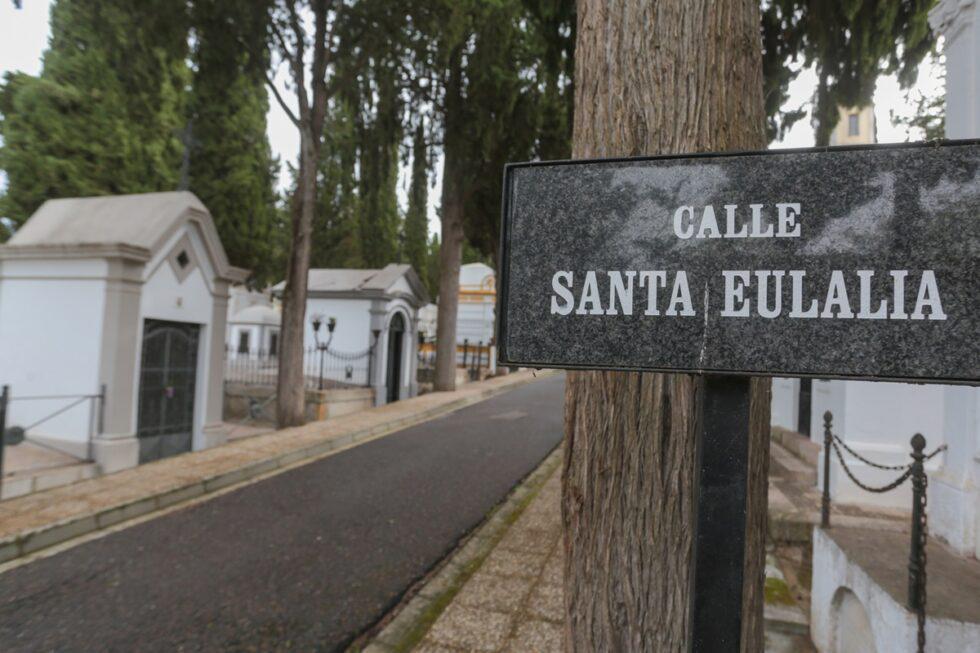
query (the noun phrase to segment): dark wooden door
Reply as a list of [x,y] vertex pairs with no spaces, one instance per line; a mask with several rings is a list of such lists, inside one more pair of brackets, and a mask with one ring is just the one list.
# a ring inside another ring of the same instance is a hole
[[386,386],[387,392],[387,404],[399,400],[403,338],[405,330],[405,324],[401,314],[397,312],[392,320],[389,328],[388,341],[387,374]]
[[199,325],[146,319],[144,326],[140,379],[137,435],[140,443],[139,462],[144,463],[190,451],[192,446],[195,389],[199,335]]

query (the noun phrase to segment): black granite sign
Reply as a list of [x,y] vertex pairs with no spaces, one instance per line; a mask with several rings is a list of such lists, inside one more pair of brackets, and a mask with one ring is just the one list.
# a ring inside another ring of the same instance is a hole
[[513,164],[506,168],[498,317],[499,360],[504,364],[542,367],[747,373],[976,383],[980,377],[980,140],[936,144],[781,151],[726,155],[696,155],[619,160]]

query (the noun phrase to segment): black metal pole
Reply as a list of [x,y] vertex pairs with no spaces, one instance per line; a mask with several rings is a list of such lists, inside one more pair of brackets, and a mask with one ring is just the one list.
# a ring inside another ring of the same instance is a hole
[[833,417],[830,411],[824,412],[824,444],[823,484],[821,506],[821,527],[825,529],[830,528],[830,512],[831,508],[830,491],[830,452],[832,445],[832,421]]
[[105,423],[104,424],[105,410],[105,405],[107,390],[107,384],[102,384],[100,388],[98,421],[97,428],[97,435],[101,435],[104,431]]
[[468,343],[468,339],[464,339],[463,346],[463,360],[462,365],[465,371],[467,367]]
[[318,390],[323,390],[323,376],[324,358],[325,348],[318,346],[319,351],[320,355],[319,366],[319,371]]
[[750,376],[704,375],[698,448],[699,472],[695,541],[690,650],[694,653],[738,652],[740,646],[742,615],[742,599],[746,533],[746,514],[750,401]]
[[908,607],[915,612],[921,606],[920,589],[921,555],[920,546],[922,538],[922,497],[924,493],[924,472],[923,467],[925,439],[921,434],[915,434],[910,442],[913,449],[911,456],[913,460],[911,468],[912,492],[913,496],[912,507],[911,542],[909,564]]
[[0,499],[2,499],[2,489],[4,474],[4,457],[6,422],[7,409],[9,398],[9,385],[3,385],[0,395]]

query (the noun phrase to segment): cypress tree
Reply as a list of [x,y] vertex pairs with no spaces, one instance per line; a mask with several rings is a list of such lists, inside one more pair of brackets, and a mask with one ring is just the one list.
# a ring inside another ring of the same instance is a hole
[[[268,56],[261,50],[252,51],[236,48],[236,38],[262,39],[267,29],[268,9],[260,2],[240,2],[236,0],[198,0],[194,6],[194,75],[186,140],[190,190],[196,193],[210,210],[231,263],[252,270],[251,284],[259,288],[282,278],[282,259],[273,231],[276,226],[275,162],[266,134],[266,115],[269,108],[264,76]],[[229,29],[226,17],[229,11],[236,12],[239,34]]]
[[[409,262],[422,279],[426,278],[428,270],[428,221],[427,216],[428,194],[428,170],[427,151],[424,120],[420,118],[413,135],[413,155],[411,180],[409,192],[407,213],[404,223],[404,261]],[[429,292],[434,294],[435,288],[429,286]]]
[[[0,213],[16,224],[23,223],[46,199],[69,196],[143,192],[175,189],[183,147],[178,136],[184,122],[187,81],[187,6],[167,1],[107,0],[98,3],[75,0],[57,0],[51,8],[51,37],[40,77],[8,73],[0,93],[4,145],[0,153],[0,167],[7,173],[8,187],[0,202]],[[154,16],[154,21],[146,21],[147,12]]]

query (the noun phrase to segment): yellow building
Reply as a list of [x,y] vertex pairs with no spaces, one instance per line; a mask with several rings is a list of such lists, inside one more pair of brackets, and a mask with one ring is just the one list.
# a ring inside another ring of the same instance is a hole
[[868,144],[877,142],[876,125],[873,104],[862,108],[839,108],[840,119],[830,138],[830,145],[845,145]]

